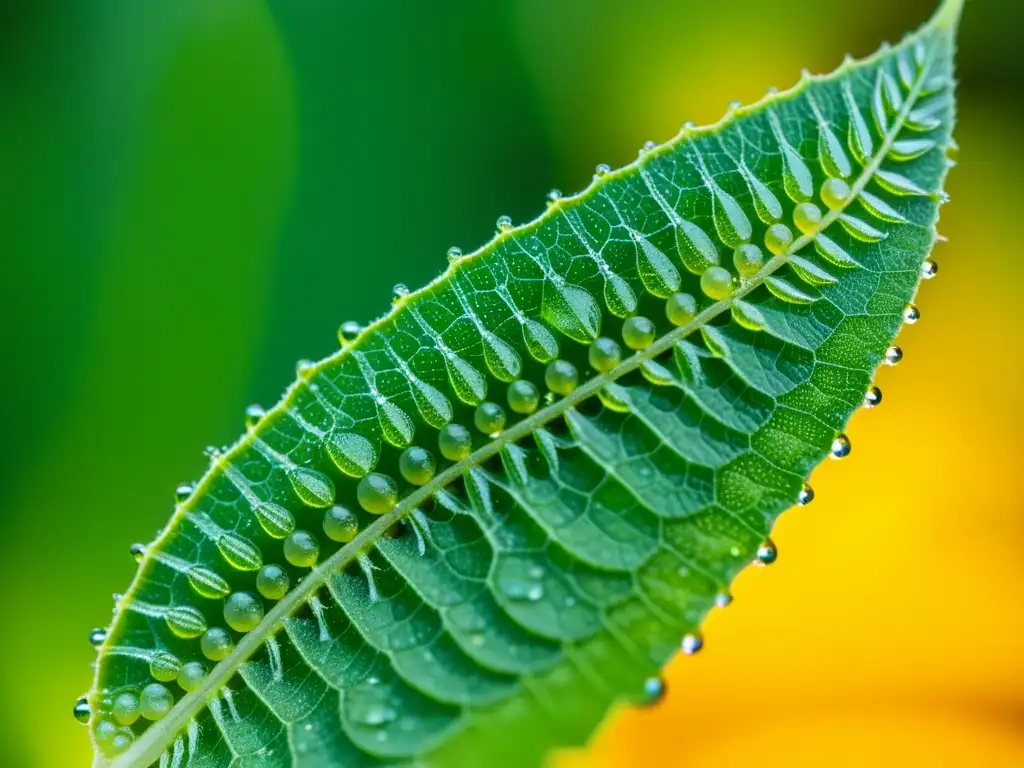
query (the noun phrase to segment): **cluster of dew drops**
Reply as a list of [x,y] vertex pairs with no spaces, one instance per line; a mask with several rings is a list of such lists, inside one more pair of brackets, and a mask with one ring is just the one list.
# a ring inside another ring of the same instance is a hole
[[[139,692],[125,690],[103,703],[113,716],[97,724],[97,740],[106,741],[114,752],[124,751],[135,739],[130,727],[140,717],[156,722],[170,711],[175,699],[164,683],[175,681],[185,692],[197,689],[207,674],[206,666],[197,660],[182,664],[170,654],[156,653],[149,666],[154,681]],[[359,505],[370,514],[384,515],[398,504],[398,486],[391,476],[371,472],[361,479],[356,494]],[[224,603],[225,622],[238,632],[250,631],[263,620],[262,603],[251,593],[235,592]],[[432,480],[437,467],[434,455],[423,446],[406,447],[399,459],[399,471],[409,484],[421,486]],[[579,384],[579,371],[569,360],[557,359],[547,364],[543,380],[549,391],[543,399],[549,406],[557,395],[570,395]],[[469,428],[453,422],[438,430],[438,452],[448,461],[461,461],[471,454],[473,438]],[[312,566],[320,553],[315,535],[297,529],[284,538],[284,558],[296,566]],[[333,541],[346,544],[358,534],[357,516],[340,505],[327,509],[323,522],[324,534]],[[648,317],[631,316],[622,324],[622,340],[628,349],[639,352],[655,342],[656,326]],[[616,340],[602,336],[589,347],[588,362],[598,374],[614,370],[623,359],[622,347]],[[525,417],[537,411],[543,397],[531,381],[517,380],[507,388],[508,408]],[[491,437],[499,435],[506,425],[507,412],[499,403],[483,402],[474,410],[473,427]],[[257,590],[268,599],[280,600],[290,589],[288,573],[278,565],[265,565],[257,576]],[[204,631],[200,643],[203,654],[214,663],[224,659],[234,650],[234,641],[228,631],[215,626]],[[728,270],[714,265],[701,274],[701,290],[712,300],[729,299],[734,281]],[[665,314],[674,326],[691,323],[698,314],[698,300],[690,294],[676,293],[666,301]],[[759,247],[741,244],[733,254],[737,271],[745,277],[757,272],[764,263]],[[774,255],[785,250],[794,239],[791,230],[777,222],[766,233],[766,246]],[[665,698],[666,684],[661,677],[645,679],[638,703],[650,707]],[[795,223],[803,232],[814,228],[822,215],[812,203],[804,203],[794,213]],[[775,563],[779,551],[769,538],[756,550],[754,565],[765,566]],[[356,321],[347,321],[337,330],[341,345],[351,345],[364,329]],[[697,630],[684,635],[679,648],[686,655],[698,654],[705,642]],[[850,454],[852,446],[846,434],[837,435],[830,446],[830,457],[839,460]],[[825,205],[842,200],[849,191],[830,187],[841,180],[829,179],[821,191]],[[76,721],[87,725],[93,713],[84,695],[74,703],[73,712]],[[864,395],[863,407],[869,409],[882,403],[882,391],[873,384]],[[265,414],[262,407],[254,405],[245,410],[246,427],[253,428]],[[900,347],[893,345],[885,351],[884,362],[893,367],[904,358]],[[89,644],[99,649],[106,641],[107,631],[98,627],[89,633]],[[804,483],[798,495],[798,505],[807,506],[816,496],[810,485]],[[929,259],[922,264],[921,277],[929,280],[938,273],[938,263]],[[916,323],[921,314],[913,303],[902,313],[905,324]],[[514,226],[509,216],[501,216],[495,224],[500,235]],[[400,283],[392,291],[396,303],[409,296],[409,289]],[[452,265],[464,257],[461,248],[451,247],[446,254]],[[715,597],[716,607],[729,606],[733,597],[724,591]],[[184,484],[175,491],[179,502],[190,495],[193,487]],[[557,206],[563,197],[559,189],[548,194],[548,206]],[[131,555],[140,562],[146,549],[137,543],[131,547]],[[607,164],[596,167],[595,179],[611,173]],[[296,365],[301,376],[313,365],[304,359]],[[641,154],[655,148],[654,142],[645,142]],[[220,453],[215,449],[206,449],[211,458]],[[604,391],[597,393],[605,401]]]

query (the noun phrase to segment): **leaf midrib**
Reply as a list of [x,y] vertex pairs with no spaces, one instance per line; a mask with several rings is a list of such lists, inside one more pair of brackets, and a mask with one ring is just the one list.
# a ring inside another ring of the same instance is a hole
[[[283,622],[333,575],[374,544],[391,527],[432,495],[499,452],[508,444],[524,438],[608,385],[666,351],[728,309],[733,301],[740,299],[762,285],[764,281],[838,219],[855,201],[881,165],[915,103],[934,57],[934,52],[929,49],[926,60],[878,151],[851,187],[851,192],[842,207],[827,212],[816,229],[795,239],[787,250],[773,257],[750,279],[743,282],[730,298],[712,304],[687,323],[662,336],[650,346],[637,352],[610,371],[592,378],[568,395],[515,424],[489,443],[440,473],[362,531],[350,542],[316,567],[267,613],[260,625],[243,636],[231,654],[212,669],[200,687],[182,697],[166,716],[149,727],[128,751],[109,762],[97,755],[93,768],[127,768],[133,765],[148,765],[157,760],[173,738],[238,670],[266,639],[283,627]],[[702,132],[717,129],[744,111],[757,111],[772,103],[799,95],[810,81],[838,79],[853,63],[825,76],[805,77],[791,89],[767,96],[757,103],[732,113],[714,126],[695,130]],[[225,461],[252,438],[251,431],[213,464],[204,479],[212,477]],[[667,151],[690,136],[685,132],[656,151]],[[275,410],[285,407],[301,382],[292,388]],[[141,581],[138,577],[121,599],[129,600]],[[333,356],[317,364],[311,375],[337,358]],[[605,178],[625,173],[640,161],[636,161]],[[858,64],[864,66],[884,54],[880,51]],[[567,202],[590,195],[595,190],[589,189],[579,195],[563,200]],[[165,536],[174,526],[168,525]]]

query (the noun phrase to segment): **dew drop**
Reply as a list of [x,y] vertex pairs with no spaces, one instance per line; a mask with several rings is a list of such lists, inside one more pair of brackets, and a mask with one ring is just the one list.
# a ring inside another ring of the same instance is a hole
[[545,370],[545,384],[551,392],[560,395],[568,395],[575,389],[578,383],[578,373],[576,367],[569,360],[559,359],[549,363]]
[[402,452],[399,459],[399,466],[400,472],[404,479],[411,484],[419,486],[426,484],[434,476],[436,469],[436,462],[433,455],[427,450],[419,446],[411,446]]
[[265,411],[262,406],[255,404],[251,404],[245,409],[244,416],[244,423],[246,428],[251,430],[256,427],[265,415]]
[[180,504],[189,498],[193,491],[193,485],[186,483],[178,485],[175,490],[175,501]]
[[507,399],[510,409],[517,414],[526,415],[533,413],[538,408],[540,400],[540,394],[537,388],[532,382],[523,379],[513,382],[509,387],[507,393]]
[[510,216],[506,215],[501,215],[496,222],[496,228],[499,233],[503,233],[506,232],[512,228],[513,224]]
[[146,549],[145,545],[139,543],[131,544],[129,551],[132,557],[137,563],[141,563],[145,555]]
[[704,644],[703,638],[700,633],[687,633],[682,637],[681,648],[682,652],[686,655],[694,655],[702,649]]
[[172,653],[165,651],[157,651],[150,659],[149,667],[151,676],[156,680],[162,682],[168,682],[174,680],[180,670],[182,662]]
[[648,152],[652,151],[656,148],[656,144],[653,140],[649,140],[644,142],[642,148],[644,152]]
[[361,326],[355,321],[346,321],[341,324],[338,331],[338,335],[339,343],[344,347],[353,342],[358,336],[361,331]]
[[296,365],[296,373],[299,378],[308,378],[312,372],[314,365],[312,361],[307,359],[300,359]]
[[107,630],[104,628],[95,628],[89,632],[88,639],[89,643],[94,647],[100,647],[104,642],[107,635]]
[[386,513],[393,509],[397,502],[397,484],[390,476],[379,473],[370,473],[361,479],[357,487],[357,499],[361,507],[370,514],[381,515]]
[[609,165],[604,163],[596,165],[595,172],[595,176],[599,177],[603,177],[610,173],[611,169]]
[[666,691],[666,684],[661,678],[655,677],[650,677],[644,681],[641,705],[649,707],[656,705],[664,698]]
[[139,702],[140,714],[148,720],[157,721],[169,712],[174,702],[173,696],[167,687],[159,683],[152,683],[143,688]]
[[798,204],[794,210],[793,217],[796,227],[805,234],[810,234],[819,226],[822,220],[822,213],[819,207],[813,203],[806,202]]
[[777,223],[768,227],[765,236],[765,247],[774,255],[778,255],[786,251],[793,242],[793,234],[789,227],[781,223]]
[[[227,657],[234,649],[235,645],[232,637],[228,631],[220,627],[212,627],[205,632],[200,641],[201,650],[204,656],[212,661],[220,661]],[[180,668],[176,676],[180,676]]]
[[206,668],[200,661],[193,661],[184,664],[177,678],[178,685],[184,690],[188,692],[198,689],[201,685],[206,676]]
[[697,314],[698,308],[696,300],[692,295],[685,293],[676,293],[671,296],[666,303],[666,316],[673,325],[677,326],[681,326],[685,325],[693,320]]
[[472,435],[467,428],[457,423],[450,423],[439,431],[438,440],[439,449],[443,457],[451,461],[458,461],[469,455],[472,449]]
[[766,539],[758,548],[755,554],[754,565],[766,566],[776,562],[778,555],[778,551],[776,546],[771,539]]
[[223,612],[224,618],[229,627],[238,632],[248,632],[256,628],[264,618],[264,605],[258,596],[250,592],[244,591],[233,593],[226,599]]
[[920,318],[920,312],[916,305],[910,304],[905,308],[903,315],[905,323],[910,324],[916,323]]
[[867,409],[874,408],[882,402],[882,392],[878,386],[872,385],[866,392],[863,402],[863,407]]
[[588,351],[588,361],[592,368],[601,373],[605,373],[614,369],[621,361],[622,355],[620,345],[613,339],[606,337],[600,337],[590,347]]
[[898,346],[892,345],[884,353],[885,362],[890,366],[896,366],[903,358],[903,350]]
[[115,753],[121,753],[125,751],[134,743],[135,737],[133,732],[129,727],[118,728],[110,743],[111,750]]
[[462,249],[456,246],[453,246],[447,250],[447,258],[449,262],[453,264],[457,262],[462,259],[463,255]]
[[553,205],[557,204],[562,198],[562,194],[561,190],[557,189],[553,189],[549,191],[547,196],[548,204]]
[[330,540],[341,543],[346,543],[352,540],[358,532],[359,528],[358,520],[355,514],[347,508],[340,506],[333,506],[325,512],[322,525],[325,533]]
[[290,577],[283,567],[275,564],[266,564],[257,575],[256,583],[257,589],[263,597],[273,600],[280,600],[287,594],[290,586]]
[[717,301],[729,298],[732,294],[733,289],[732,276],[725,268],[714,266],[705,270],[702,274],[700,280],[701,290],[710,298]]
[[73,707],[73,714],[76,721],[83,724],[87,724],[91,716],[91,709],[89,704],[87,698],[83,696],[77,699]]
[[921,270],[921,275],[923,279],[931,279],[935,277],[938,271],[938,263],[932,260],[927,260],[923,262]]
[[410,292],[407,286],[402,283],[398,283],[393,286],[392,295],[393,302],[398,302],[408,296]]
[[822,184],[820,192],[821,198],[826,207],[833,211],[842,208],[849,198],[852,192],[848,183],[842,179],[838,178],[829,178]]
[[833,439],[830,449],[830,457],[837,460],[847,457],[852,449],[852,445],[848,437],[844,434],[839,434]]
[[484,402],[478,406],[474,412],[474,425],[479,431],[489,435],[500,432],[504,428],[506,421],[506,414],[504,408],[497,403],[489,402]]
[[728,606],[732,603],[733,599],[732,595],[725,591],[719,591],[714,598],[715,605],[720,608],[724,608]]
[[649,318],[641,316],[629,317],[624,323],[622,330],[622,337],[627,347],[634,350],[646,349],[654,342],[656,335],[656,328],[654,324]]
[[313,567],[317,561],[320,549],[319,542],[313,534],[304,530],[295,530],[284,541],[283,550],[285,558],[292,565],[298,567]]
[[126,691],[117,695],[114,700],[112,710],[112,714],[115,721],[122,726],[130,726],[137,720],[140,714],[139,709],[139,698],[134,692]]
[[808,484],[804,483],[799,491],[797,501],[800,506],[805,506],[811,503],[815,497],[815,493],[812,487]]
[[733,262],[739,275],[744,278],[748,278],[753,276],[760,270],[764,263],[764,257],[762,251],[758,246],[749,243],[738,246],[735,250],[733,256]]
[[112,720],[108,718],[101,718],[95,725],[93,729],[93,735],[97,743],[102,746],[109,746],[113,740],[118,730],[117,724]]

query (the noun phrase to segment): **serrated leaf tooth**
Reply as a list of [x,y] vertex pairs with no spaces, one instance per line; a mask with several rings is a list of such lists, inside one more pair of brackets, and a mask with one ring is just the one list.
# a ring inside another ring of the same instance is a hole
[[765,284],[768,290],[776,297],[785,302],[799,305],[812,303],[818,299],[811,293],[796,286],[792,283],[784,278],[773,275],[769,275],[765,280]]
[[614,382],[610,382],[598,391],[598,398],[606,408],[612,411],[620,413],[626,413],[630,411],[631,405],[627,390],[622,386]]
[[524,342],[531,356],[540,362],[545,363],[557,358],[559,351],[558,343],[554,335],[541,323],[531,318],[524,318],[522,324]]
[[730,307],[732,318],[741,326],[749,330],[755,331],[759,331],[763,329],[766,323],[765,317],[757,307],[751,303],[740,300],[734,300]]
[[746,166],[741,163],[739,168],[750,190],[755,210],[760,220],[764,223],[770,225],[782,219],[784,213],[781,203],[769,187],[758,179]]
[[674,219],[676,244],[682,262],[685,268],[693,274],[700,275],[710,266],[716,266],[719,262],[719,257],[717,249],[713,241],[701,228],[677,215]]
[[605,277],[604,292],[604,298],[610,312],[617,317],[624,318],[629,316],[635,312],[637,305],[637,298],[629,284],[620,276],[616,274],[610,274]]
[[528,465],[528,456],[524,449],[513,443],[509,443],[501,450],[501,460],[506,473],[511,480],[519,485],[524,485],[528,483],[530,479],[530,475]]
[[936,142],[931,139],[921,138],[923,139],[907,139],[894,141],[891,146],[886,156],[899,162],[903,162],[915,159],[925,154],[936,146]]
[[411,383],[415,403],[422,418],[431,427],[439,429],[451,421],[454,414],[450,400],[434,386],[417,377]]
[[633,235],[638,245],[638,272],[645,289],[653,295],[662,298],[667,298],[677,291],[681,283],[681,276],[678,270],[669,258],[659,249],[643,236],[639,235]]
[[584,288],[567,284],[563,281],[549,281],[545,285],[542,315],[546,321],[566,336],[580,343],[589,344],[600,335],[601,319],[601,311],[595,298]]
[[404,448],[411,444],[415,430],[415,426],[410,416],[398,406],[382,397],[378,402],[378,420],[385,440],[398,448]]
[[889,203],[865,190],[861,190],[859,197],[860,201],[865,209],[874,216],[885,221],[902,224],[907,222],[906,218],[892,207]]
[[374,469],[377,463],[379,455],[379,449],[373,442],[361,435],[354,433],[339,432],[335,431],[328,436],[326,442],[326,450],[331,460],[339,470],[350,477],[361,478]]
[[712,183],[711,186],[713,203],[712,214],[714,225],[720,240],[728,246],[733,248],[750,240],[752,233],[752,227],[748,217],[734,198],[716,184]]
[[485,362],[488,368],[497,379],[504,382],[510,382],[517,379],[522,369],[522,361],[520,356],[513,347],[495,334],[490,332],[484,332],[482,336]]
[[900,174],[891,171],[880,170],[875,173],[873,178],[877,184],[890,193],[903,196],[928,196],[929,193],[908,178]]
[[486,399],[487,391],[487,383],[483,374],[462,358],[449,351],[444,355],[449,379],[456,394],[462,402],[473,406],[478,405]]
[[794,255],[789,258],[788,263],[799,278],[807,284],[817,286],[832,284],[836,282],[837,278],[812,262],[801,256]]
[[888,237],[887,233],[876,228],[863,221],[863,220],[848,214],[842,214],[839,218],[840,223],[849,234],[855,238],[864,242],[877,242]]
[[834,240],[819,232],[814,239],[815,248],[820,255],[834,265],[844,268],[851,268],[859,266],[857,262],[840,246]]

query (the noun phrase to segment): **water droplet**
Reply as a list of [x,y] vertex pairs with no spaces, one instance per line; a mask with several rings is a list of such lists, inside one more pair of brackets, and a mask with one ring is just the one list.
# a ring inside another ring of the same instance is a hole
[[558,189],[553,189],[549,191],[547,196],[548,204],[553,205],[557,204],[561,200],[562,196],[562,192]]
[[916,323],[920,318],[920,312],[916,305],[910,304],[905,308],[903,315],[905,323],[910,324]]
[[173,695],[167,687],[159,683],[151,683],[142,689],[139,706],[140,712],[144,718],[154,721],[158,720],[169,712],[174,703]]
[[188,499],[188,497],[193,493],[193,485],[186,483],[178,485],[175,490],[175,499],[177,503],[181,503]]
[[673,325],[682,326],[692,321],[697,314],[698,308],[696,300],[692,295],[685,293],[676,293],[671,296],[666,303],[666,316]]
[[313,534],[304,530],[295,530],[284,541],[283,550],[285,558],[292,565],[298,567],[313,567],[317,561],[320,549],[319,542]]
[[141,563],[144,557],[146,550],[146,546],[140,543],[136,543],[131,545],[129,550],[132,557],[137,563]]
[[645,152],[649,152],[655,149],[657,145],[653,140],[649,140],[644,143],[642,148]]
[[764,257],[762,251],[758,246],[749,243],[738,246],[735,250],[733,256],[733,263],[740,277],[747,278],[754,276],[761,268],[764,263]]
[[463,255],[462,249],[456,246],[453,246],[447,250],[447,258],[449,262],[453,264],[457,262],[462,259]]
[[107,630],[104,628],[95,628],[89,633],[88,637],[89,643],[94,647],[99,647],[104,643],[107,635]]
[[511,410],[518,414],[527,415],[536,411],[540,401],[540,394],[537,388],[532,382],[525,380],[517,380],[510,385],[507,392],[507,399]]
[[436,469],[436,462],[433,455],[427,450],[419,446],[410,446],[400,455],[399,462],[400,473],[407,482],[414,485],[424,485],[434,476]]
[[595,176],[601,177],[605,176],[611,172],[610,165],[603,163],[596,165],[595,172]]
[[794,210],[793,219],[795,224],[798,229],[805,234],[809,234],[815,231],[821,223],[822,219],[822,213],[819,207],[813,203],[806,202],[798,204]]
[[346,321],[341,324],[338,331],[338,336],[339,342],[343,347],[353,342],[358,336],[361,331],[361,326],[355,321]]
[[852,445],[848,437],[844,434],[838,434],[831,443],[830,454],[831,458],[836,459],[842,459],[849,455],[852,449]]
[[186,691],[193,691],[200,687],[206,675],[206,668],[200,661],[193,661],[184,664],[179,674],[177,681],[180,687]]
[[716,266],[711,266],[702,273],[700,280],[701,290],[710,298],[717,301],[727,299],[732,295],[733,289],[732,275],[726,269]]
[[265,502],[256,505],[252,511],[265,532],[272,537],[280,539],[285,537],[295,529],[295,519],[290,511],[276,504]]
[[213,661],[220,661],[227,657],[234,649],[235,645],[232,637],[228,631],[220,627],[212,627],[203,634],[200,643],[201,650],[205,657]]
[[102,747],[109,747],[115,736],[118,730],[116,723],[111,719],[107,718],[102,718],[98,720],[93,728],[93,735],[97,743]]
[[322,525],[324,531],[328,538],[335,542],[346,543],[352,540],[358,532],[359,527],[356,515],[347,508],[340,506],[333,506],[325,512]]
[[225,601],[223,613],[225,621],[230,628],[238,632],[248,632],[256,628],[263,619],[265,613],[263,604],[259,597],[252,592],[240,591],[231,594]]
[[576,367],[569,360],[559,359],[548,364],[545,369],[545,384],[551,392],[560,395],[568,395],[575,389],[578,383],[578,373]]
[[313,370],[314,364],[311,360],[305,359],[300,359],[296,365],[296,373],[299,378],[309,378]]
[[923,279],[932,279],[938,272],[938,263],[932,260],[927,260],[923,262],[921,270],[921,275]]
[[821,198],[826,207],[833,211],[842,208],[849,198],[852,191],[848,183],[840,178],[829,178],[822,184],[820,192]]
[[484,402],[478,406],[474,412],[474,425],[479,431],[489,435],[500,432],[504,428],[506,421],[506,414],[504,408],[497,403],[489,402]]
[[765,246],[773,255],[778,255],[786,251],[793,242],[793,234],[789,227],[781,223],[777,223],[768,227],[765,236]]
[[140,714],[139,709],[139,698],[134,692],[126,691],[117,695],[114,700],[112,710],[112,714],[115,721],[122,726],[130,726],[137,720]]
[[469,455],[472,449],[472,435],[467,428],[457,423],[451,423],[440,429],[438,437],[438,446],[443,457],[451,461],[458,461]]
[[258,404],[251,404],[245,409],[244,416],[244,422],[247,429],[251,429],[255,428],[265,415],[265,410]]
[[643,692],[641,704],[648,707],[656,705],[664,698],[666,691],[666,683],[660,678],[656,677],[652,677],[645,680],[643,687]]
[[91,716],[91,709],[89,704],[87,698],[83,696],[77,699],[73,707],[73,714],[76,721],[83,724],[87,724]]
[[386,513],[393,509],[397,502],[397,484],[390,476],[378,473],[370,473],[361,480],[357,487],[357,498],[360,505],[364,510],[372,514],[381,515]]
[[656,326],[649,318],[641,316],[632,316],[625,321],[622,328],[622,336],[626,346],[633,350],[647,349],[654,341],[656,336]]
[[290,577],[283,567],[275,564],[267,564],[258,572],[256,581],[257,589],[265,598],[273,600],[280,600],[287,594],[290,586]]
[[125,727],[121,727],[116,730],[116,732],[110,742],[110,748],[113,753],[122,753],[128,749],[134,742],[135,738],[133,731],[129,728]]
[[600,337],[590,347],[588,351],[588,361],[592,368],[601,373],[605,373],[614,369],[622,361],[621,346],[615,340],[605,337]]
[[863,403],[863,407],[868,409],[873,408],[880,404],[882,401],[882,392],[878,386],[872,385],[867,391]]
[[778,551],[774,543],[771,539],[766,539],[758,548],[755,554],[754,565],[766,566],[776,562],[778,555]]
[[815,493],[812,487],[808,484],[804,483],[799,491],[797,501],[800,506],[805,506],[811,503],[815,497]]
[[732,595],[724,591],[722,591],[717,593],[714,600],[717,607],[724,608],[728,606],[732,603],[733,599]]
[[885,361],[888,365],[893,366],[897,365],[903,358],[903,350],[898,346],[893,345],[886,350],[884,354]]
[[181,661],[172,653],[165,651],[156,651],[150,659],[149,667],[151,676],[157,681],[168,682],[175,679],[181,667]]
[[702,649],[704,644],[703,638],[700,633],[688,633],[682,637],[681,648],[682,652],[687,655],[694,655]]
[[393,302],[397,302],[400,301],[409,295],[410,291],[406,285],[402,283],[398,283],[393,286],[392,293]]

